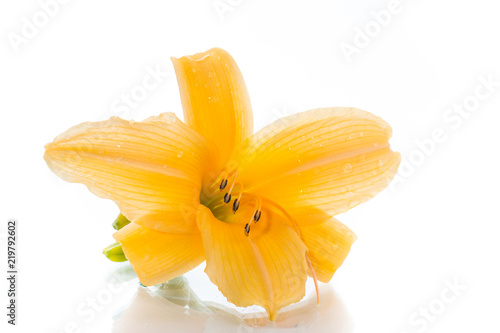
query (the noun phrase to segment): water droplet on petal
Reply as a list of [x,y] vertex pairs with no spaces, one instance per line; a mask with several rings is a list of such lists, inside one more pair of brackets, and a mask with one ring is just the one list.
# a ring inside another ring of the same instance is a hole
[[179,151],[177,155],[178,158],[181,158],[184,154],[184,152],[183,151]]
[[343,166],[344,171],[347,173],[351,172],[352,171],[352,167],[351,164],[350,164],[346,162]]

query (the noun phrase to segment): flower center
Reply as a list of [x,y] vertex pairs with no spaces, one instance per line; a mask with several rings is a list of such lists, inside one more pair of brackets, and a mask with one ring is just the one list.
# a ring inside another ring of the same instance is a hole
[[204,190],[205,196],[201,198],[201,202],[212,211],[215,217],[224,222],[229,223],[241,222],[242,216],[235,216],[239,211],[242,201],[244,205],[253,204],[253,211],[248,221],[245,225],[244,230],[247,237],[250,232],[252,222],[256,223],[260,220],[262,213],[262,199],[256,195],[244,192],[244,187],[243,183],[238,181],[238,175],[237,171],[230,172],[224,171]]

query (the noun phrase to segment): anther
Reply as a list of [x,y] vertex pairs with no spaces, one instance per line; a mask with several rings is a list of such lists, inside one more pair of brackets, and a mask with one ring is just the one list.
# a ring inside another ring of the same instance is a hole
[[221,183],[219,188],[221,189],[219,190],[222,190],[226,187],[228,182],[227,178],[223,179]]
[[236,213],[237,209],[238,210],[241,200],[241,199],[243,192],[243,183],[239,182],[236,184],[239,185],[239,194],[237,198],[233,204],[233,213]]
[[234,178],[230,187],[228,191],[224,196],[224,203],[226,204],[230,202],[231,200],[231,194],[233,190],[236,183],[236,181],[238,173],[236,172],[234,176]]
[[238,210],[239,206],[239,199],[235,199],[233,203],[233,213],[234,213]]
[[258,222],[260,219],[261,215],[261,211],[259,210],[258,209],[255,213],[254,218],[255,222]]
[[248,236],[250,231],[250,225],[248,222],[245,226],[245,235]]

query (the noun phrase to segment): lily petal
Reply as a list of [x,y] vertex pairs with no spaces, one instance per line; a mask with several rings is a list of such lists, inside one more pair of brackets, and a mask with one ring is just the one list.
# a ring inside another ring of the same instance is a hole
[[[115,117],[105,121],[84,123],[70,129],[56,138],[53,143],[47,145],[44,157],[48,165],[54,173],[66,181],[83,183],[96,195],[114,200],[128,220],[140,219],[147,222],[146,216],[153,218],[153,224],[162,226],[161,230],[167,231],[170,225],[177,231],[184,229],[188,231],[196,227],[194,212],[199,203],[199,192],[201,187],[202,175],[209,166],[209,145],[203,137],[176,118],[174,114],[163,114],[158,117],[153,117],[141,122],[128,121]],[[169,217],[158,222],[157,216]]]
[[[253,224],[247,237],[244,231],[244,223],[225,223],[214,217],[209,209],[200,205],[198,212],[198,221],[202,235],[207,263],[206,272],[212,281],[227,298],[231,302],[238,306],[260,305],[265,308],[273,321],[279,309],[289,304],[299,301],[305,295],[305,282],[307,277],[306,248],[295,230],[288,225],[282,218],[268,209],[264,208],[258,224]],[[249,214],[243,213],[247,218]]]
[[350,250],[352,245],[357,238],[353,232],[334,217],[319,223],[311,222],[298,217],[297,219],[302,239],[305,244],[308,248],[308,256],[311,262],[318,280],[322,282],[329,282],[338,268],[342,265]]
[[150,286],[166,282],[189,271],[197,266],[205,260],[202,242],[200,233],[185,234],[165,233],[157,231],[132,223],[118,231],[113,235],[116,240],[121,243],[125,255],[133,267],[138,276],[141,283],[146,286]]
[[388,141],[391,136],[391,127],[381,119],[367,112],[352,108],[326,108],[313,110],[283,118],[263,129],[247,139],[233,157],[239,164],[238,180],[245,184],[245,191],[256,193],[273,200],[289,210],[299,207],[314,207],[333,215],[344,212],[360,203],[368,200],[385,188],[396,173],[400,160],[400,155],[390,150]]
[[205,137],[213,141],[219,149],[221,163],[225,163],[235,147],[253,132],[253,119],[250,101],[246,86],[241,73],[235,61],[227,52],[219,48],[214,48],[205,52],[179,58],[172,58],[178,82],[184,114],[185,122]]

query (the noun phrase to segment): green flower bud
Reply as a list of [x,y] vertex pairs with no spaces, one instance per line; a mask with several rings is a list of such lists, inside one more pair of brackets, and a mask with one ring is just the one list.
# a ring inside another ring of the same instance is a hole
[[103,254],[110,260],[116,262],[121,262],[129,260],[125,257],[122,247],[120,243],[114,243],[103,249]]
[[115,230],[119,230],[129,224],[130,222],[124,215],[120,214],[119,215],[115,220],[112,225]]

